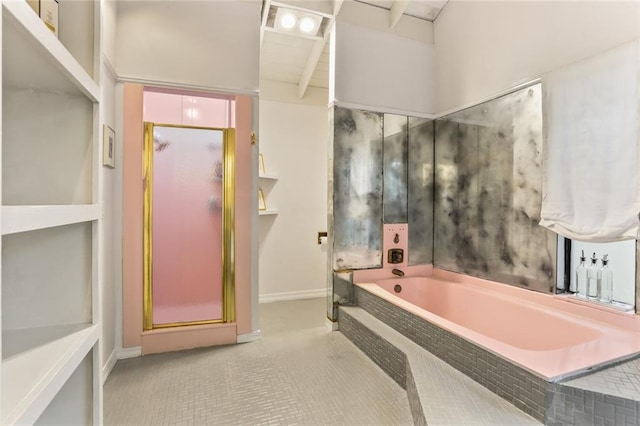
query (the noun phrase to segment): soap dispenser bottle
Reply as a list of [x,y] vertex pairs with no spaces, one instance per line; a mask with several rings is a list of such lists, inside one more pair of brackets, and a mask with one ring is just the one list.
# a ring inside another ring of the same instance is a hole
[[598,286],[600,289],[599,301],[606,303],[612,303],[613,278],[612,270],[611,270],[608,264],[609,262],[607,253],[602,257],[602,268],[598,272]]
[[591,263],[587,270],[587,298],[594,299],[598,297],[598,277],[597,258],[594,251],[591,259]]
[[582,250],[580,258],[580,262],[576,269],[576,276],[575,281],[570,284],[570,292],[575,292],[577,296],[586,297],[587,291],[587,269],[585,263],[586,259],[584,254],[584,250]]

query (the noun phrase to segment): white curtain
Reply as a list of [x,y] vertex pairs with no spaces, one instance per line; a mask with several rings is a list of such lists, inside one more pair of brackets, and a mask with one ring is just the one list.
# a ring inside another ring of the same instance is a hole
[[639,82],[639,44],[637,40],[596,56],[550,73],[543,77],[543,106],[545,131],[543,160],[543,196],[540,225],[568,238],[593,242],[609,242],[636,238],[640,211]]

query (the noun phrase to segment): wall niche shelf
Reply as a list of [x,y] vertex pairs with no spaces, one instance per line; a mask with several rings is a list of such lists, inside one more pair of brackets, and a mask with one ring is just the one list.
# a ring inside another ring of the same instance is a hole
[[259,178],[260,179],[268,181],[276,181],[278,180],[278,176],[277,175],[265,173],[266,174],[261,174],[258,176]]
[[1,307],[0,424],[102,424],[102,369],[99,351],[101,337],[99,275],[101,261],[99,251],[102,222],[100,184],[101,87],[98,82],[101,59],[101,2],[62,1],[59,8],[60,39],[54,35],[24,0],[2,0],[1,44],[3,56],[1,72],[2,87],[0,132],[2,185],[1,189],[0,226],[2,230],[1,281],[2,303]]
[[[273,208],[269,208],[269,204],[267,198],[267,196],[273,186],[278,180],[278,175],[271,173],[267,173],[265,167],[265,163],[263,155],[260,152],[259,157],[258,179],[260,183],[259,186],[259,207],[265,210],[259,210],[259,216],[274,216],[278,214],[278,210]],[[262,188],[263,186],[268,189],[265,192]]]
[[99,207],[96,203],[87,205],[56,205],[34,206],[2,206],[2,235],[7,235],[15,233],[30,231],[97,220],[99,216]]
[[[85,324],[65,326],[36,328],[16,331],[12,333],[3,333],[3,353],[20,352],[3,360],[2,394],[3,424],[31,424],[36,421],[52,399],[50,395],[56,395],[100,337],[98,325]],[[57,337],[50,341],[53,336]]]

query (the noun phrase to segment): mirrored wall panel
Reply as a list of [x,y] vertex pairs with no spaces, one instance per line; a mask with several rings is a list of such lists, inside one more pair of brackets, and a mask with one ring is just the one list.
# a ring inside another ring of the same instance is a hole
[[382,235],[383,177],[382,173],[383,159],[383,147],[382,114],[336,107],[334,111],[333,170],[333,270],[373,268],[382,266]]
[[407,184],[408,202],[408,228],[409,234],[408,259],[409,265],[428,264],[433,263],[433,210],[434,166],[434,121],[422,118],[409,117],[408,142],[408,180]]
[[435,188],[434,227],[435,231],[434,266],[450,270],[545,292],[553,292],[556,267],[556,235],[539,226],[542,182],[542,128],[541,87],[537,84],[443,118],[436,121],[435,134]]
[[383,193],[383,223],[407,223],[407,191],[408,127],[408,117],[389,114],[384,114],[383,121],[384,132],[383,171],[384,184]]

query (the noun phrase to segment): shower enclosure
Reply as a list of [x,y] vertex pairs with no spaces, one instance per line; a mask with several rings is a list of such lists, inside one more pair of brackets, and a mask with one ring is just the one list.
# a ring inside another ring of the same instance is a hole
[[234,130],[149,123],[145,123],[144,160],[144,232],[143,239],[144,261],[143,277],[144,291],[144,329],[205,324],[234,321],[233,209],[234,177]]

